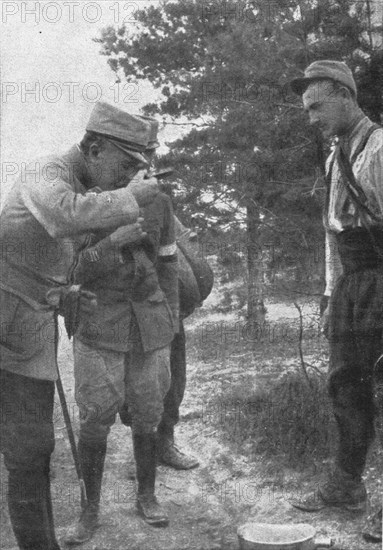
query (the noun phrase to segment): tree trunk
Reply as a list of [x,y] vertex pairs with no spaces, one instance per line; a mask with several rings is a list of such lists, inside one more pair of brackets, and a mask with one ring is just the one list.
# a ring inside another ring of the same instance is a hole
[[259,211],[255,204],[249,201],[247,208],[247,254],[248,280],[247,284],[248,290],[247,317],[249,321],[260,323],[264,323],[266,310],[264,306],[263,297],[263,251],[260,243],[259,226],[260,228]]

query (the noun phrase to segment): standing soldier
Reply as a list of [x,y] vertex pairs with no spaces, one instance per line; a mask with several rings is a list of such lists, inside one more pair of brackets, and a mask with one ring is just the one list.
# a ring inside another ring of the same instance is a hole
[[[330,348],[329,391],[339,432],[339,445],[335,460],[335,469],[327,481],[319,487],[317,493],[293,504],[303,511],[316,511],[330,505],[363,512],[367,499],[366,490],[362,478],[368,450],[374,435],[374,413],[373,390],[374,367],[382,353],[383,311],[383,129],[370,121],[358,106],[356,85],[352,73],[345,63],[331,60],[321,60],[313,63],[306,69],[304,77],[292,81],[292,90],[302,96],[304,109],[308,113],[311,124],[319,128],[325,138],[337,136],[336,145],[327,162],[328,191],[324,217],[326,233],[326,300],[331,299],[323,315],[324,326],[328,325]],[[369,518],[363,533],[365,539],[377,542],[382,540],[382,508]]]
[[[161,421],[158,427],[158,462],[178,470],[186,470],[198,467],[199,463],[197,459],[184,453],[176,446],[174,436],[174,429],[179,420],[179,412],[186,386],[186,341],[183,321],[200,305],[210,292],[213,285],[213,273],[205,259],[201,257],[197,237],[195,233],[183,226],[176,216],[174,216],[175,234],[177,245],[178,268],[179,304],[179,330],[175,335],[170,348],[171,385],[164,402],[164,410]],[[151,136],[144,154],[150,164],[152,163],[158,143],[158,121],[148,117],[142,117],[151,123]],[[120,415],[122,421],[129,424],[129,418],[125,411]],[[195,274],[190,263],[195,267]],[[124,421],[128,418],[128,422]]]
[[[170,385],[169,346],[178,327],[178,307],[177,262],[173,212],[170,199],[161,192],[152,202],[140,210],[142,227],[119,228],[113,233],[98,232],[89,236],[88,247],[81,252],[74,270],[74,282],[97,294],[98,303],[94,312],[83,319],[74,340],[75,395],[80,411],[80,433],[78,449],[88,500],[82,507],[80,518],[66,536],[66,543],[73,545],[84,543],[92,537],[98,525],[104,463],[107,449],[107,438],[116,416],[126,401],[129,403],[138,486],[136,503],[138,511],[148,524],[161,528],[168,524],[168,517],[156,498],[155,491],[157,445],[157,428],[163,412],[163,401]],[[130,116],[132,127],[140,120],[147,124],[141,117]]]
[[[206,261],[200,257],[197,236],[189,229],[182,225],[176,216],[174,216],[177,247],[179,281],[179,331],[175,336],[171,344],[170,364],[171,368],[171,385],[164,402],[164,412],[158,430],[159,437],[158,452],[158,462],[178,470],[189,470],[199,466],[198,459],[181,451],[175,443],[174,429],[180,419],[180,407],[182,403],[186,386],[187,375],[186,370],[186,340],[184,326],[184,320],[191,315],[196,307],[201,305],[203,300],[210,292],[213,282],[213,275]],[[201,277],[197,278],[187,260],[191,257],[200,268]],[[206,292],[203,298],[200,287],[199,281]]]
[[[8,504],[11,523],[20,549],[27,550],[59,550],[54,531],[49,476],[50,457],[54,447],[53,415],[54,383],[57,378],[55,335],[57,330],[54,308],[47,300],[47,294],[54,289],[61,294],[61,302],[64,302],[69,280],[68,274],[77,248],[82,245],[84,233],[94,230],[113,230],[120,226],[136,222],[140,206],[147,204],[158,194],[156,180],[138,181],[127,190],[126,185],[146,163],[140,152],[147,146],[149,124],[143,121],[136,121],[133,143],[131,121],[125,112],[110,106],[102,109],[97,104],[86,129],[108,135],[101,144],[95,133],[85,150],[75,146],[63,155],[41,159],[21,175],[9,194],[0,218],[1,262],[0,266],[2,278],[0,285],[1,355],[0,383],[1,407],[1,448],[9,474],[8,483]],[[85,193],[96,185],[101,193]],[[86,295],[82,310],[89,309],[86,298],[93,295]]]

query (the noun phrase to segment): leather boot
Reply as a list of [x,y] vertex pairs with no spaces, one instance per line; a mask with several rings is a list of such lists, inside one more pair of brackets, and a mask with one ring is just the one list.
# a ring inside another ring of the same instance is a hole
[[158,449],[157,458],[159,463],[169,466],[177,470],[187,470],[195,468],[199,466],[199,462],[196,458],[187,455],[178,449],[174,441],[174,430],[166,432],[168,433],[159,431],[158,444]]
[[327,481],[319,486],[316,491],[291,502],[294,507],[306,512],[315,512],[327,507],[339,507],[354,512],[364,512],[366,507],[367,498],[367,494],[365,486],[361,479],[353,476],[337,467],[333,473],[328,477]]
[[60,550],[55,536],[51,500],[49,474],[49,459],[47,459],[47,466],[41,471],[31,471],[9,470],[8,487],[8,503],[11,522],[18,545],[21,550]]
[[138,487],[136,504],[139,513],[149,525],[160,527],[168,526],[169,520],[166,514],[158,502],[155,496],[156,457],[157,433],[136,434],[134,432],[133,437],[134,454],[136,463],[136,468]]
[[81,502],[82,511],[79,519],[75,525],[71,527],[65,539],[65,543],[69,545],[79,545],[91,539],[99,525],[98,516],[99,518],[99,508],[103,471],[106,452],[106,442],[98,443],[97,446],[89,446],[80,439],[78,447],[78,452],[86,490],[88,503]]

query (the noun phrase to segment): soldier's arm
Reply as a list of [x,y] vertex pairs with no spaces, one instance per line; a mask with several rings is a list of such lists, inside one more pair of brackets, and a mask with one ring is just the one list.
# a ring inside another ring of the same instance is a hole
[[119,247],[113,245],[110,235],[92,246],[87,247],[79,253],[73,273],[73,283],[86,285],[97,279],[105,277],[110,273],[114,271],[123,263]]
[[91,243],[79,253],[74,271],[74,281],[78,284],[87,284],[99,278],[103,278],[126,262],[126,258],[121,255],[121,249],[126,246],[138,242],[147,235],[142,230],[142,218],[138,218],[137,223],[122,226],[106,237],[95,243]]
[[383,129],[379,129],[372,134],[364,150],[362,160],[362,165],[360,169],[360,173],[362,177],[361,183],[367,196],[369,205],[375,214],[383,221]]
[[176,240],[180,239],[184,237],[189,236],[193,233],[191,229],[184,226],[181,222],[176,215],[174,215],[174,219],[175,233]]
[[[139,213],[139,207],[133,195],[127,188],[123,188],[108,192],[83,194],[74,192],[70,182],[69,168],[58,161],[52,161],[39,166],[39,174],[29,173],[22,187],[22,197],[27,208],[53,238],[61,238],[92,231],[99,229],[114,229],[120,226],[135,222]],[[48,173],[52,174],[53,170],[55,177],[47,177]]]
[[179,308],[178,285],[178,273],[177,250],[175,235],[174,218],[173,209],[169,197],[164,195],[164,222],[161,231],[157,262],[157,270],[160,286],[166,297],[173,315],[175,325],[178,329]]

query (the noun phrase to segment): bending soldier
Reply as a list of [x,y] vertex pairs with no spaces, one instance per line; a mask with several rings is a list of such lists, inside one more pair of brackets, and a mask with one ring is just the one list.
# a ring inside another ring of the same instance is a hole
[[[33,170],[21,175],[9,193],[0,218],[1,262],[2,280],[0,284],[1,306],[1,371],[1,448],[9,474],[8,485],[8,504],[11,523],[20,549],[27,550],[55,550],[59,549],[54,530],[49,475],[50,457],[54,447],[53,416],[54,383],[57,378],[54,336],[57,330],[54,307],[48,303],[46,296],[53,288],[62,294],[63,300],[70,281],[69,272],[77,249],[84,245],[84,233],[95,230],[113,230],[122,225],[136,222],[140,206],[150,202],[158,193],[157,181],[152,179],[126,188],[126,183],[146,164],[139,152],[147,146],[149,125],[142,120],[137,127],[139,138],[132,149],[130,127],[126,123],[126,114],[117,108],[104,106],[104,113],[110,113],[113,126],[106,116],[100,123],[107,131],[108,137],[99,148],[94,142],[85,153],[76,145],[63,155],[40,159],[34,163]],[[85,193],[96,185],[101,193]],[[94,112],[100,112],[100,105],[96,105]],[[91,130],[93,114],[88,126]]]

